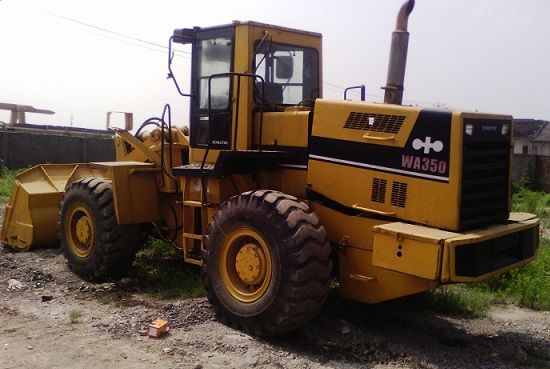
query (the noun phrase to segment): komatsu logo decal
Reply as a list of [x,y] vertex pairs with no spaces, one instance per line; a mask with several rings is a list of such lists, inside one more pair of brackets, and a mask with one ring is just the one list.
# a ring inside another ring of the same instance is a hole
[[444,146],[442,142],[437,140],[432,143],[431,141],[431,137],[425,137],[425,139],[423,142],[421,139],[417,138],[412,142],[412,145],[415,150],[419,150],[423,149],[424,153],[425,154],[429,154],[432,149],[436,152],[440,152],[443,150]]
[[[447,162],[448,161],[424,156],[410,155],[402,154],[401,161],[401,167],[404,168],[426,173],[439,174],[445,174],[447,171]],[[444,149],[444,145],[442,141],[436,140],[432,142],[432,137],[427,136],[424,140],[416,138],[412,141],[412,147],[418,151],[422,150],[424,154],[429,155],[432,149],[435,153],[439,153]]]

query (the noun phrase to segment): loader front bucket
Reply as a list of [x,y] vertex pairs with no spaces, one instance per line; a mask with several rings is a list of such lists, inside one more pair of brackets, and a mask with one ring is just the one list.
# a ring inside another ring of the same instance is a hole
[[59,218],[59,206],[66,187],[74,181],[82,178],[94,176],[101,177],[103,172],[95,168],[91,168],[89,164],[45,164],[36,166],[23,172],[16,177],[10,200],[5,210],[0,238],[2,242],[19,251],[26,251],[32,248],[45,247],[58,247],[57,223]]

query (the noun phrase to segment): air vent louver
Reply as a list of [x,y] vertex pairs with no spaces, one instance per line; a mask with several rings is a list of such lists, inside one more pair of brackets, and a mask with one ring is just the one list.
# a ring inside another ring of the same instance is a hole
[[376,178],[373,179],[372,188],[371,201],[381,203],[385,203],[385,197],[386,193],[387,181],[382,179]]
[[392,184],[391,201],[391,205],[399,207],[404,208],[406,204],[407,184],[408,183],[397,182],[393,182]]
[[375,132],[391,133],[395,134],[398,133],[405,120],[405,116],[393,115],[378,114],[355,112],[350,112],[350,113],[344,125],[344,128]]
[[464,134],[464,138],[462,158],[462,176],[460,214],[460,229],[470,229],[500,222],[505,223],[510,213],[508,207],[510,196],[509,184],[510,162],[510,140],[509,136],[497,134],[493,135],[478,133],[483,132],[481,127],[485,124],[501,125],[509,123],[509,121],[470,119],[464,119],[464,126],[471,125],[476,133],[472,135]]

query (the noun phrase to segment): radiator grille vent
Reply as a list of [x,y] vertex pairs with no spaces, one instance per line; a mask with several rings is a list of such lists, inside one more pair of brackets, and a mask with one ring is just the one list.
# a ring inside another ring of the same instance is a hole
[[350,112],[350,113],[344,125],[344,128],[375,132],[391,133],[395,134],[398,133],[405,120],[405,116],[366,113],[356,112]]
[[381,203],[385,203],[385,197],[386,193],[387,181],[382,179],[376,178],[374,178],[373,181],[372,188],[371,201]]
[[[465,134],[464,139],[462,158],[463,165],[462,172],[462,187],[460,210],[460,219],[461,229],[469,229],[499,222],[506,222],[509,216],[508,207],[510,195],[509,190],[510,155],[510,142],[509,137],[497,135],[493,136],[474,135],[470,136]],[[464,123],[473,125],[475,130],[486,121],[464,119]]]
[[404,208],[406,204],[407,184],[408,183],[397,182],[393,182],[392,184],[391,201],[391,205]]

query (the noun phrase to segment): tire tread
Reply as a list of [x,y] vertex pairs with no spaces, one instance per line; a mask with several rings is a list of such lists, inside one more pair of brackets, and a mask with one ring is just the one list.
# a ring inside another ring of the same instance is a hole
[[[61,247],[71,269],[78,275],[86,280],[96,282],[122,277],[128,271],[132,264],[141,241],[139,225],[118,225],[116,218],[111,182],[103,178],[90,177],[71,183],[66,190],[64,197],[60,205],[60,220],[58,228]],[[96,229],[95,242],[90,255],[85,258],[79,257],[71,252],[66,240],[64,220],[66,208],[75,201],[82,203],[89,208],[94,219]]]
[[[326,232],[317,215],[311,211],[308,205],[294,197],[280,192],[269,190],[256,190],[234,196],[222,204],[209,223],[205,240],[206,248],[203,257],[204,261],[203,276],[208,298],[221,321],[235,328],[260,336],[278,335],[298,329],[312,319],[319,311],[328,295],[332,270],[331,247],[326,238]],[[228,310],[220,300],[208,274],[217,272],[209,267],[209,257],[212,252],[213,238],[222,232],[224,221],[237,211],[245,216],[261,216],[263,221],[270,222],[274,232],[280,236],[280,256],[284,274],[278,291],[270,306],[265,310],[253,316],[240,316]]]

